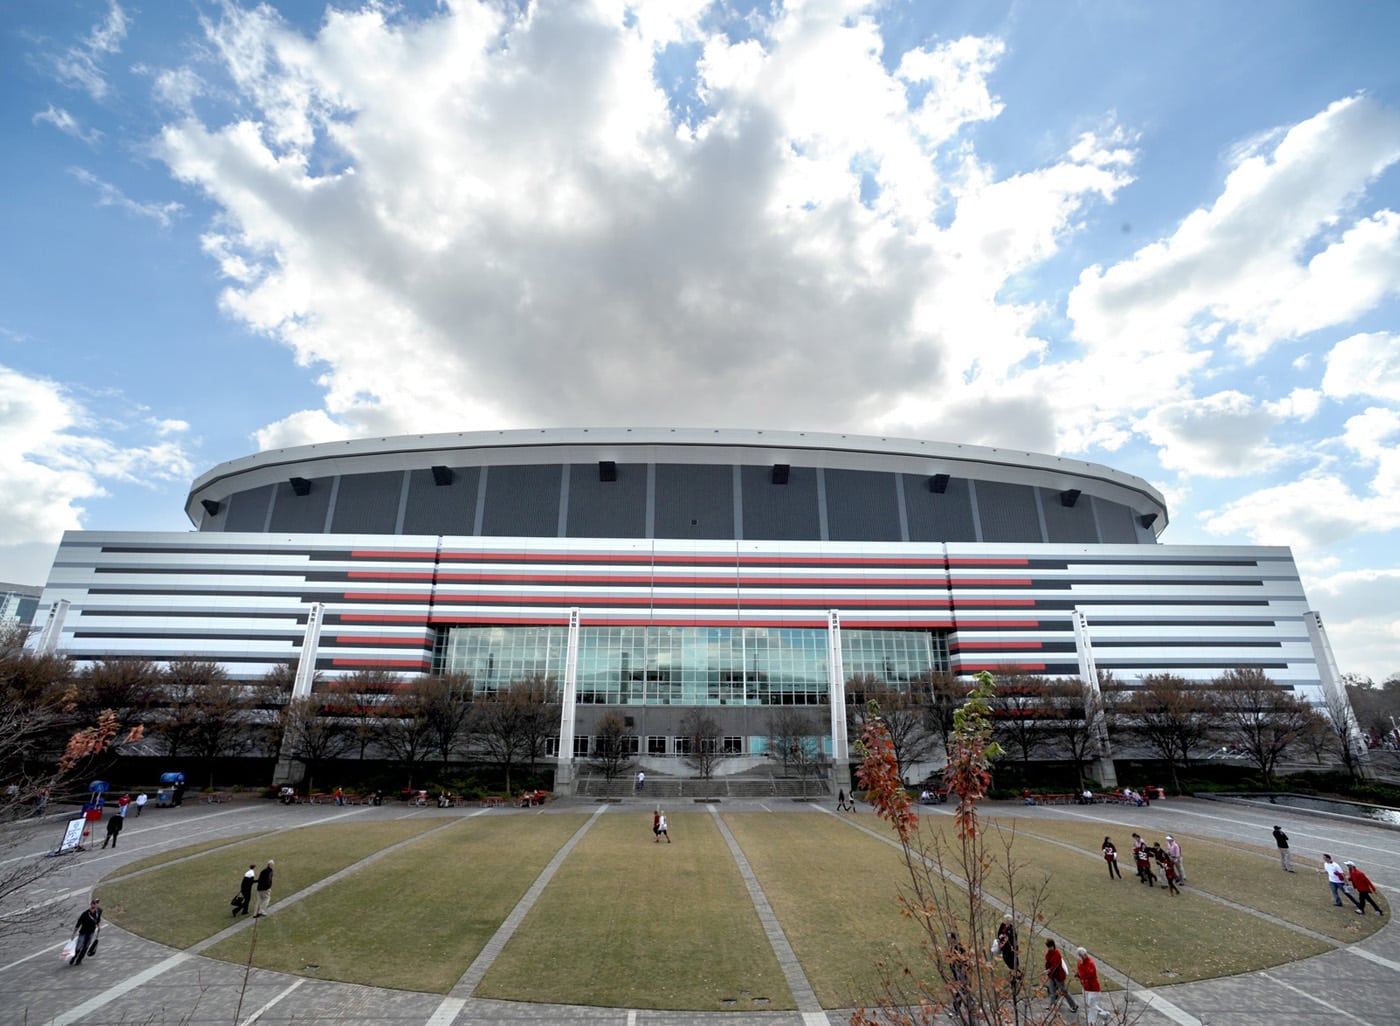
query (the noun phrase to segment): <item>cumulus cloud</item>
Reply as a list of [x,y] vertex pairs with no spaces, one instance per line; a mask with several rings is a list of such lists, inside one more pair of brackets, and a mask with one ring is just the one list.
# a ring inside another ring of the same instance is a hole
[[1400,402],[1400,335],[1376,332],[1356,334],[1341,340],[1328,353],[1322,388],[1327,395],[1335,397],[1370,396]]
[[1285,451],[1268,443],[1269,433],[1291,406],[1287,402],[1273,408],[1237,391],[1225,391],[1201,398],[1162,403],[1142,417],[1135,427],[1159,446],[1159,457],[1163,467],[1205,477],[1225,477],[1266,470],[1288,456]]
[[1400,158],[1400,114],[1365,96],[1354,96],[1334,103],[1317,115],[1242,151],[1214,205],[1190,213],[1171,236],[1140,249],[1132,258],[1109,268],[1089,267],[1069,297],[1068,310],[1077,337],[1094,353],[1109,350],[1129,356],[1226,344],[1255,357],[1277,343],[1353,319],[1400,286],[1400,217],[1388,209],[1347,222],[1367,185]]
[[[170,437],[132,444],[99,433],[100,426],[84,402],[59,384],[0,365],[0,435],[6,439],[0,450],[0,493],[6,496],[6,515],[0,519],[0,546],[52,545],[65,530],[79,528],[86,502],[105,495],[105,485],[117,480],[144,485],[153,481],[186,481],[194,466],[178,440]],[[169,427],[156,430],[169,435]]]
[[[1043,165],[1000,177],[966,145],[966,133],[1001,112],[993,85],[1001,41],[968,36],[886,55],[870,4],[793,4],[728,25],[721,5],[641,5],[635,19],[602,2],[533,4],[527,11],[472,3],[450,5],[421,21],[378,6],[330,12],[314,37],[298,34],[269,9],[226,9],[206,27],[217,70],[240,101],[228,118],[185,116],[164,126],[156,149],[176,176],[209,196],[221,213],[203,242],[226,276],[223,309],[248,326],[287,344],[324,387],[323,408],[296,412],[259,432],[259,445],[282,445],[351,434],[570,423],[712,423],[783,427],[955,428],[946,403],[1024,395],[1035,434],[1045,448],[1038,390],[1011,387],[1016,365],[1042,360],[1047,344],[1033,329],[1045,309],[1005,298],[1007,283],[1053,256],[1084,215],[1131,181],[1132,141],[1115,127],[1071,139]],[[657,75],[663,45],[691,46],[693,90],[676,94]]]
[[1400,569],[1356,569],[1334,572],[1310,573],[1305,565],[1301,568],[1312,605],[1323,612],[1323,622],[1335,651],[1343,662],[1340,671],[1366,674],[1378,683],[1400,672],[1400,615],[1393,597],[1400,592]]

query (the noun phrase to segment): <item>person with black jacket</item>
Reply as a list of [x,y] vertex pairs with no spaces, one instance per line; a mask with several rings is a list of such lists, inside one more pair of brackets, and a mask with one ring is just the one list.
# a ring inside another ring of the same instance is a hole
[[271,902],[271,896],[274,868],[274,861],[270,859],[257,878],[256,884],[257,900],[257,911],[253,918],[257,918],[266,915]]
[[253,889],[257,879],[257,871],[255,865],[250,864],[240,881],[240,890],[238,903],[233,906],[232,915],[237,916],[240,912],[245,916],[249,914],[252,901]]
[[102,913],[99,898],[93,897],[88,908],[77,918],[72,937],[76,942],[75,951],[69,961],[69,965],[80,965],[87,954],[95,945],[101,927]]

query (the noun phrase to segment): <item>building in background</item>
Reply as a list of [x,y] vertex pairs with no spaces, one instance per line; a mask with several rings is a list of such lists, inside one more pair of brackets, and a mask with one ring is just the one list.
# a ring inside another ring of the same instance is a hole
[[15,624],[31,624],[34,620],[41,594],[41,588],[3,582],[0,582],[0,630]]
[[585,757],[602,715],[621,711],[638,754],[663,758],[685,752],[684,714],[702,706],[720,723],[723,751],[737,758],[763,755],[775,707],[804,707],[824,724],[826,754],[841,763],[846,752],[845,684],[859,673],[899,686],[930,672],[1022,671],[1072,677],[1095,665],[1126,683],[1159,671],[1204,680],[1230,669],[1253,667],[1316,703],[1337,682],[1327,643],[1288,548],[1159,545],[1169,514],[1162,496],[1143,480],[1094,463],[1003,449],[899,439],[788,432],[612,428],[444,434],[347,441],[263,452],[215,467],[195,481],[185,506],[196,533],[68,532],[36,611],[51,645],[74,659],[212,657],[237,678],[252,679],[301,656],[304,638],[315,637],[314,667],[327,678],[373,668],[408,676],[461,671],[488,692],[535,673],[557,680],[565,702],[558,744],[563,781],[573,757]]

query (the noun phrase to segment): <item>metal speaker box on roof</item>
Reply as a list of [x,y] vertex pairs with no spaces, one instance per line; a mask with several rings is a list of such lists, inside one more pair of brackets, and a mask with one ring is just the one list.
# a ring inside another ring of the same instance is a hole
[[220,502],[210,499],[201,499],[201,505],[209,516],[214,516],[218,514],[220,510]]
[[613,482],[617,480],[617,466],[615,461],[599,461],[598,465],[599,479],[602,482]]
[[950,475],[946,474],[936,474],[929,478],[929,489],[932,493],[939,494],[945,493],[950,482]]
[[1065,507],[1074,507],[1081,495],[1081,490],[1077,489],[1068,489],[1060,492],[1060,498],[1061,504]]
[[445,486],[451,484],[454,477],[453,472],[449,467],[441,465],[432,465],[431,470],[433,479],[435,486]]
[[785,485],[788,483],[790,474],[790,465],[786,464],[774,464],[772,470],[772,483],[776,485]]
[[311,482],[307,479],[300,477],[293,477],[288,480],[294,492],[297,496],[304,496],[308,495],[311,489]]

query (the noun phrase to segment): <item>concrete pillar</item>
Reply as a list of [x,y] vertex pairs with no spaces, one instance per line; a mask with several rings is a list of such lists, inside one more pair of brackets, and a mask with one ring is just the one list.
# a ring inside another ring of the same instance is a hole
[[559,748],[556,758],[555,791],[560,794],[572,794],[574,772],[573,753],[576,726],[578,657],[579,651],[580,613],[576,607],[569,611],[569,626],[567,639],[565,671],[561,699],[561,716],[559,736]]

